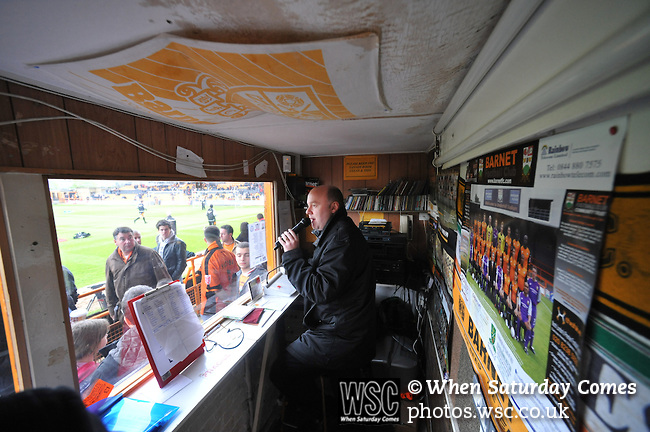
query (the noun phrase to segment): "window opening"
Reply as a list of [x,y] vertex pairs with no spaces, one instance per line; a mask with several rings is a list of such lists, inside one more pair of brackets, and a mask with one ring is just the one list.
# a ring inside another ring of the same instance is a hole
[[[82,339],[92,345],[91,351],[75,352],[82,396],[89,393],[98,378],[120,387],[139,373],[148,363],[144,349],[138,349],[135,327],[131,327],[128,318],[118,313],[110,313],[110,303],[106,287],[106,267],[109,256],[115,258],[121,238],[112,238],[116,227],[128,227],[134,230],[134,241],[139,241],[139,245],[158,250],[170,247],[169,239],[173,236],[185,242],[185,259],[186,267],[180,275],[175,275],[184,285],[197,314],[207,329],[214,325],[219,307],[209,310],[204,307],[206,287],[217,286],[200,272],[203,259],[207,256],[203,230],[211,224],[220,230],[220,241],[225,249],[249,239],[250,254],[239,254],[256,257],[247,274],[241,272],[247,264],[236,260],[231,270],[240,273],[232,283],[235,288],[246,285],[241,282],[250,274],[266,271],[266,236],[254,241],[248,238],[248,226],[259,228],[258,214],[264,215],[270,187],[262,182],[200,182],[49,179],[48,183],[52,204],[59,250],[64,272],[70,314],[76,347]],[[104,320],[107,325],[77,325],[77,321]],[[156,227],[157,223],[168,228],[169,232]],[[235,290],[235,299],[245,293]],[[94,334],[82,327],[94,327]],[[228,297],[222,303],[236,302]],[[171,268],[163,264],[171,277]]]

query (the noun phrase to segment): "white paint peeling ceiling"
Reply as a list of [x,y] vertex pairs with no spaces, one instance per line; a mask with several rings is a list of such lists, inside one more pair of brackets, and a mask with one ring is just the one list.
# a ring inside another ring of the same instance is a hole
[[389,0],[334,0],[330,1],[286,0],[183,0],[106,1],[102,0],[3,0],[0,4],[0,74],[5,78],[95,103],[131,112],[131,108],[110,102],[91,92],[86,92],[34,66],[93,58],[120,51],[165,33],[191,39],[232,44],[283,44],[327,40],[369,32],[379,36],[379,69],[378,84],[390,111],[369,117],[340,120],[300,120],[269,114],[218,125],[194,125],[169,122],[203,133],[230,138],[270,149],[307,156],[427,151],[433,141],[432,130],[505,9],[507,2],[503,0]]

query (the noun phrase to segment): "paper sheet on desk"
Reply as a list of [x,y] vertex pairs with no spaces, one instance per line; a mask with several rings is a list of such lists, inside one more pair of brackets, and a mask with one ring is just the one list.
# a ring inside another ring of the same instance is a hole
[[192,383],[191,379],[183,375],[178,375],[168,384],[162,388],[160,388],[155,380],[149,380],[139,388],[133,396],[142,399],[158,403],[165,403],[180,391]]
[[153,293],[144,301],[135,303],[135,311],[145,334],[149,335],[148,342],[149,348],[161,375],[166,373],[175,365],[182,361],[202,343],[203,328],[194,311],[188,296],[179,284],[179,287],[171,287],[163,291]]
[[271,284],[264,289],[265,296],[274,296],[289,297],[296,293],[296,291],[294,287],[289,280],[286,275],[283,275]]
[[253,305],[257,308],[262,308],[266,310],[282,311],[287,307],[289,303],[287,302],[286,297],[272,296],[265,296]]

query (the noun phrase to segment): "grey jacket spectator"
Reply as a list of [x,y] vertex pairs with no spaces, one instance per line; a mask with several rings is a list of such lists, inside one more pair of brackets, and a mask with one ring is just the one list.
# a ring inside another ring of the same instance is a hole
[[109,313],[114,320],[120,318],[117,308],[126,290],[135,285],[147,285],[155,288],[159,282],[168,282],[172,280],[160,255],[152,249],[137,244],[133,238],[132,230],[127,227],[120,227],[113,232],[117,248],[108,258],[106,264],[106,291]]
[[185,242],[176,236],[168,220],[159,220],[156,225],[159,230],[158,243],[154,249],[162,258],[173,281],[174,280],[180,280],[183,272],[186,268],[187,250]]

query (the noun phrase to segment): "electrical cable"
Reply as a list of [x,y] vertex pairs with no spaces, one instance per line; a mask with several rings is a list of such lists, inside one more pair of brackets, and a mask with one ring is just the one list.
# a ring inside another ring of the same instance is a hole
[[420,307],[420,296],[425,295],[419,292],[418,291],[417,298],[417,302],[416,309],[418,316],[416,327],[417,331],[417,337],[413,344],[413,349],[417,354],[416,345],[418,339],[424,347],[424,340],[422,336],[422,327],[424,323],[426,317],[427,305],[427,300],[426,295]]
[[394,335],[391,336],[394,341],[404,349],[409,352],[414,352],[413,350],[404,344]]
[[[59,93],[55,91],[15,80],[7,77],[1,77],[6,81],[25,87],[55,95],[61,97],[86,103],[90,103],[88,101],[74,95]],[[91,102],[94,104],[103,108],[113,110],[146,120],[157,120],[136,112],[130,112],[111,106],[103,105],[98,102]],[[218,133],[212,132],[209,135],[214,137],[231,141],[248,147],[260,147],[243,141],[241,141]],[[183,125],[173,124],[176,127],[194,132],[197,132],[195,130]],[[43,102],[33,98],[34,102],[40,103]],[[9,97],[13,96],[12,94],[8,94]]]
[[[52,104],[30,97],[3,92],[0,92],[1,96],[12,97],[40,104],[69,115],[65,116],[23,119],[1,122],[0,126],[37,121],[62,120],[79,120],[83,121],[117,137],[143,151],[168,162],[196,169],[197,168],[212,172],[222,172],[239,170],[243,168],[244,164],[242,163],[222,165],[218,164],[204,164],[196,162],[178,160],[174,157],[150,147],[111,128],[101,123],[86,118],[67,110]],[[254,164],[261,160],[270,153],[274,156],[280,172],[281,171],[277,157],[272,150],[266,150],[254,156],[249,160],[249,164]],[[248,146],[252,145],[227,138],[232,141]],[[288,187],[282,175],[285,186],[288,193]]]
[[[282,265],[278,265],[272,269],[268,271],[267,270],[266,276],[266,280],[268,284],[269,278],[270,273],[274,271],[282,268]],[[281,271],[280,273],[282,273]]]
[[286,181],[286,177],[283,173],[279,163],[279,161],[276,154],[272,153],[274,158],[284,186],[285,192],[290,198],[292,201],[296,201],[295,196],[294,198],[290,191],[288,185]]
[[9,125],[25,123],[30,122],[40,121],[59,120],[65,120],[76,119],[76,117],[68,116],[58,116],[54,117],[47,117],[31,118],[27,118],[2,122],[0,122],[0,127]]
[[[238,347],[243,343],[244,337],[244,331],[238,327],[233,328],[228,328],[225,334],[229,334],[233,331],[237,331],[241,332],[241,336],[231,336],[230,342],[232,343],[225,346],[216,341],[209,339],[204,339],[204,341],[209,342],[213,344],[210,348],[205,349],[209,352],[217,346],[223,349],[229,350],[234,349]],[[236,340],[237,337],[240,340]]]
[[[101,123],[86,118],[52,104],[31,97],[2,92],[0,92],[0,95],[24,100],[40,104],[69,115],[65,116],[47,117],[14,120],[0,123],[1,126],[39,121],[64,120],[78,120],[83,121],[100,129],[130,144],[143,151],[161,159],[169,163],[187,167],[193,169],[201,169],[207,172],[223,172],[236,171],[244,168],[244,163],[228,164],[224,165],[218,164],[207,164],[196,162],[181,160],[148,146],[113,129]],[[269,153],[273,156],[286,194],[292,202],[297,201],[289,189],[285,176],[282,171],[279,161],[275,152],[267,149],[251,158],[247,161],[248,165],[254,165],[265,158]],[[216,136],[222,138],[247,146],[253,145],[246,143],[227,137],[216,134]]]

